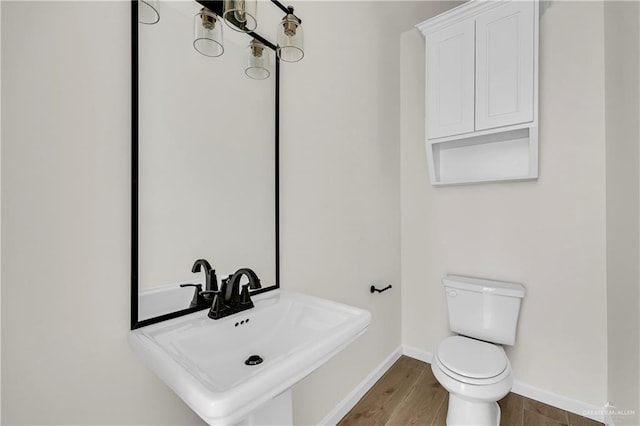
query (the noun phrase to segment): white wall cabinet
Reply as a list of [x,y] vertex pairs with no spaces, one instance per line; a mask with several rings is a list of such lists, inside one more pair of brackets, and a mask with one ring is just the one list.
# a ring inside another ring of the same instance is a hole
[[427,131],[429,138],[434,138],[465,133],[474,131],[474,116],[475,112],[474,101],[474,60],[475,28],[473,20],[467,20],[450,26],[434,34],[427,41],[428,45],[427,50],[429,70],[426,75],[429,89],[427,100],[429,110]]
[[417,25],[426,38],[426,94],[426,140],[427,156],[432,185],[472,183],[505,180],[537,179],[538,142],[537,137],[538,72],[538,1],[520,1],[471,1]]
[[534,77],[534,3],[530,1],[515,1],[481,14],[475,20],[476,33],[475,48],[476,55],[475,72],[476,87],[475,130],[481,130],[533,121]]

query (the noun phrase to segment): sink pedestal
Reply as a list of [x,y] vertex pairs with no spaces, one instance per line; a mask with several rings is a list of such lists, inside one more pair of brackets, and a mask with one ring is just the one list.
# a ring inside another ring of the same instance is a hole
[[250,415],[240,422],[235,426],[253,426],[276,425],[293,425],[292,389],[290,388],[284,392],[254,410]]

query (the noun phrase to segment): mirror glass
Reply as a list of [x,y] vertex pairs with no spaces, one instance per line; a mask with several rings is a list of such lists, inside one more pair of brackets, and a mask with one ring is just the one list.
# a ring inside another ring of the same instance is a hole
[[278,287],[277,195],[277,68],[275,52],[267,47],[264,51],[270,58],[270,76],[263,80],[250,79],[246,74],[251,36],[231,30],[223,21],[224,55],[217,57],[205,57],[194,49],[194,18],[202,6],[195,2],[179,1],[175,2],[159,2],[160,21],[153,25],[139,24],[134,11],[134,42],[137,48],[137,76],[134,69],[134,155],[133,185],[134,189],[132,275],[132,328],[191,312],[189,306],[195,287],[180,288],[180,283],[204,284],[204,272],[192,273],[192,266],[197,259],[207,259],[220,278],[242,268],[252,268],[261,280],[262,291]]

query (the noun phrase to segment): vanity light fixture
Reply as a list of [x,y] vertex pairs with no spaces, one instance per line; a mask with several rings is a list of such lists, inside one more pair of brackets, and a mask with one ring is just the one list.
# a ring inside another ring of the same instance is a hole
[[[218,57],[224,53],[223,34],[221,20],[225,21],[229,27],[236,31],[246,33],[253,38],[249,45],[249,56],[248,63],[245,73],[252,79],[267,79],[270,75],[269,67],[270,63],[269,52],[263,49],[267,46],[276,51],[277,59],[287,62],[298,62],[304,57],[302,20],[294,14],[294,8],[290,6],[285,6],[277,0],[270,1],[286,14],[278,25],[276,45],[254,32],[257,27],[257,0],[196,0],[202,7],[194,18],[194,38],[193,45],[196,51],[205,56],[212,57]],[[159,0],[138,0],[138,19],[141,24],[156,24],[160,18],[158,11]]]
[[264,44],[258,40],[253,38],[248,46],[248,64],[245,70],[246,75],[253,79],[260,80],[266,79],[270,76],[269,65],[270,64],[269,57],[269,52],[265,50]]
[[224,51],[223,40],[222,27],[217,16],[210,10],[204,7],[194,16],[194,38],[193,45],[196,50],[203,55],[211,57],[216,57],[222,55]]
[[254,31],[257,27],[257,0],[224,0],[223,19],[232,30],[247,33]]
[[151,25],[155,24],[159,22],[160,16],[158,10],[159,5],[157,0],[138,0],[138,22],[144,24]]
[[277,52],[280,59],[286,62],[296,62],[301,60],[304,56],[303,43],[303,30],[301,25],[301,21],[294,13],[294,8],[291,6],[287,6],[287,15],[285,15],[279,25],[277,33]]

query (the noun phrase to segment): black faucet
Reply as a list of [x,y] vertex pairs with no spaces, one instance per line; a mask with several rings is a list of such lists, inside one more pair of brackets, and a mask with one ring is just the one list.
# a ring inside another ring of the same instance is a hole
[[217,279],[215,271],[207,260],[203,259],[199,259],[194,262],[192,269],[192,273],[204,272],[205,276],[205,291],[217,291]]
[[[242,302],[242,296],[247,297],[249,293],[248,290],[251,289],[253,290],[261,288],[260,280],[254,271],[248,268],[242,268],[237,271],[231,276],[226,284],[222,289],[225,303],[230,306],[234,306]],[[243,276],[247,276],[249,283],[242,286],[242,295],[240,292],[240,283]],[[250,303],[250,298],[249,300],[244,303]]]
[[194,294],[190,303],[189,308],[193,308],[203,306],[208,303],[208,299],[204,293],[203,295],[202,286],[203,285],[199,284],[186,283],[178,285],[183,288],[186,287],[194,287],[195,289]]
[[[254,305],[250,298],[249,289],[257,289],[261,288],[260,280],[254,271],[248,268],[241,268],[227,280],[223,280],[220,291],[204,291],[199,294],[206,295],[212,295],[213,299],[211,307],[208,316],[213,319],[219,319],[254,307]],[[240,283],[243,276],[247,276],[249,283],[242,285],[242,291],[240,291]]]
[[217,279],[215,271],[207,260],[203,259],[197,259],[192,266],[192,273],[204,272],[205,276],[205,290],[203,291],[201,284],[180,284],[180,287],[195,287],[194,295],[189,306],[191,308],[209,306],[212,302],[212,294],[218,290]]

